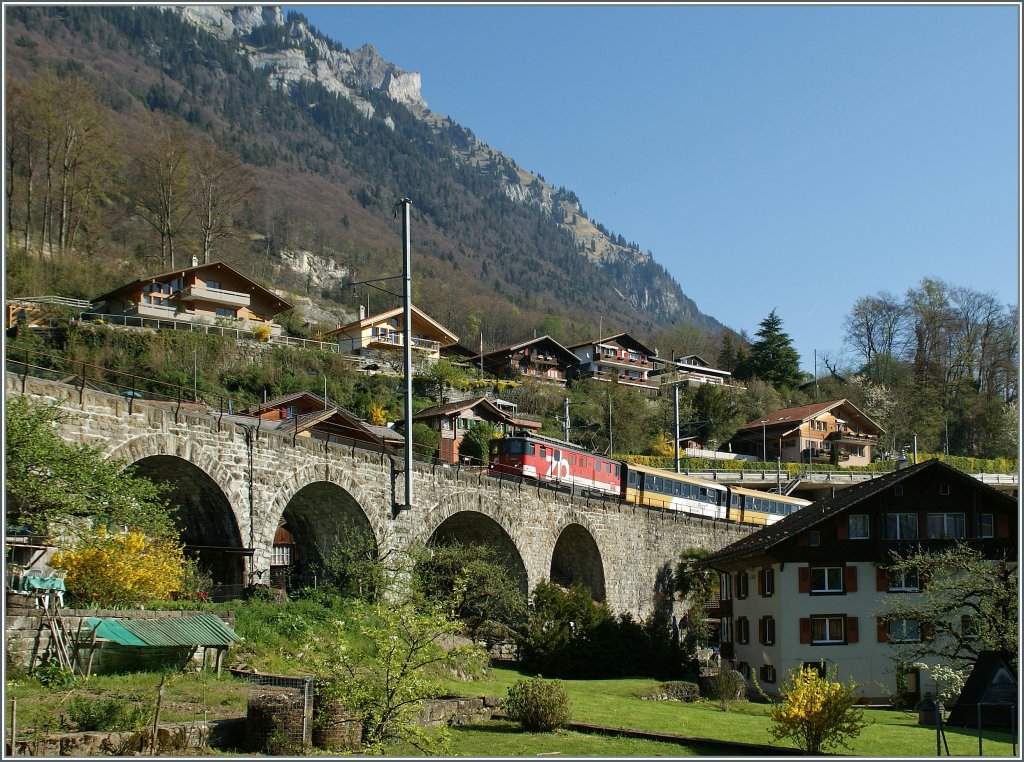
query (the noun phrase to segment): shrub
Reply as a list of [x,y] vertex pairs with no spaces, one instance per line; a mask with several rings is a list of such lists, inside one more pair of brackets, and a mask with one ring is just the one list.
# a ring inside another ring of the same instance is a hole
[[702,680],[709,698],[718,701],[722,711],[728,711],[732,703],[744,699],[746,692],[746,680],[740,673],[724,665],[718,672]]
[[525,730],[536,732],[548,731],[565,726],[571,718],[571,703],[562,683],[557,680],[550,681],[538,678],[518,681],[509,688],[503,708],[509,718],[520,723]]
[[66,710],[68,719],[79,732],[119,730],[141,730],[146,724],[150,716],[149,708],[134,702],[118,698],[94,699],[84,696],[75,696],[68,702]]
[[184,560],[181,546],[170,540],[149,538],[141,532],[108,533],[104,527],[82,540],[71,550],[54,554],[51,564],[56,567],[66,569],[66,586],[77,602],[105,605],[117,604],[131,605],[153,598],[168,598],[172,592],[180,591]]
[[78,678],[72,671],[65,668],[55,661],[49,661],[34,669],[32,674],[35,678],[42,686],[47,688],[62,689],[71,687],[77,683]]
[[669,681],[659,685],[657,692],[658,694],[667,696],[671,699],[686,702],[695,702],[700,696],[700,690],[697,683],[686,681]]
[[799,671],[791,670],[783,683],[779,694],[781,701],[773,703],[770,714],[770,731],[774,739],[791,739],[806,753],[819,755],[826,746],[841,746],[848,749],[847,739],[857,736],[866,725],[863,719],[863,710],[856,707],[860,693],[854,681],[844,685],[810,667],[802,667]]
[[259,342],[268,342],[270,339],[273,331],[269,325],[258,325],[253,328],[252,332],[255,339]]

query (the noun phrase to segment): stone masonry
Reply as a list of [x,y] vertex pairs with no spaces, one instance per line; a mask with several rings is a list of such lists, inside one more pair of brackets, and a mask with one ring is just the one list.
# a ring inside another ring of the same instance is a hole
[[[268,570],[274,533],[286,511],[303,512],[309,532],[329,533],[333,511],[348,510],[365,519],[381,552],[424,544],[437,533],[499,540],[519,558],[528,588],[547,578],[562,583],[578,578],[603,595],[613,611],[646,616],[654,606],[656,581],[673,563],[683,548],[698,547],[713,551],[750,533],[753,528],[701,517],[652,511],[609,500],[575,497],[527,483],[520,484],[414,462],[412,510],[394,511],[394,507],[405,504],[401,457],[304,438],[261,433],[247,439],[245,428],[210,414],[181,410],[31,377],[6,374],[6,393],[57,402],[68,414],[59,432],[66,441],[99,445],[107,455],[132,464],[159,456],[159,463],[180,463],[222,501],[240,548],[251,546],[254,554],[245,560],[247,574]],[[252,447],[251,470],[247,440]]]

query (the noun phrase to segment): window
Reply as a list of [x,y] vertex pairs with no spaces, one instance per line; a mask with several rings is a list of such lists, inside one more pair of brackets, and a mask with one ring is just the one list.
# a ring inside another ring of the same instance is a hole
[[810,569],[810,579],[811,583],[810,592],[815,593],[840,593],[844,591],[843,582],[843,577],[844,571],[843,567],[816,567]]
[[721,621],[720,640],[723,643],[731,643],[733,639],[733,628],[732,617],[723,617]]
[[820,535],[820,531],[816,530],[812,530],[808,532],[808,544],[813,547],[818,547],[821,543]]
[[978,519],[977,538],[994,538],[994,518],[993,514],[979,514]]
[[774,666],[770,665],[763,665],[760,670],[760,678],[762,682],[773,683],[776,681],[776,670]]
[[816,644],[839,643],[845,643],[845,616],[811,616],[811,642]]
[[889,642],[896,643],[900,643],[921,642],[921,628],[919,620],[911,619],[897,619],[889,619]]
[[736,582],[737,588],[736,590],[737,598],[742,599],[747,598],[749,593],[748,584],[748,575],[744,572],[736,576]]
[[961,539],[965,537],[965,513],[929,513],[927,517],[927,535],[929,539]]
[[762,594],[765,597],[771,597],[774,593],[774,569],[767,569],[763,571]]
[[939,494],[942,496],[948,496],[950,493],[950,484],[941,484],[939,488]]
[[890,513],[884,515],[884,539],[891,540],[914,540],[918,539],[918,517],[916,513]]
[[866,514],[852,514],[848,516],[849,526],[849,538],[854,540],[869,539],[870,535],[870,527],[869,516]]
[[746,662],[740,661],[737,665],[737,670],[744,678],[749,679],[751,675],[750,665]]
[[821,677],[826,677],[825,666],[824,661],[817,661],[815,662],[803,662],[801,665],[802,669],[813,670]]
[[220,317],[237,318],[237,309],[233,308],[223,307],[216,307],[215,312],[216,316]]
[[771,616],[767,616],[760,619],[759,636],[759,640],[762,645],[773,645],[775,641],[775,619]]
[[206,287],[212,289],[221,289],[222,287],[220,281],[207,279],[206,282]]
[[893,493],[895,497],[903,497],[903,485],[895,485],[894,488]]
[[746,617],[738,617],[736,621],[736,641],[741,644],[745,644],[749,642],[749,619]]
[[732,574],[728,572],[720,573],[720,600],[724,601],[732,599]]
[[890,570],[887,572],[888,580],[888,592],[901,592],[916,591],[920,590],[918,574],[916,570],[904,570],[902,571]]
[[271,566],[289,566],[292,562],[292,545],[273,545],[272,550]]

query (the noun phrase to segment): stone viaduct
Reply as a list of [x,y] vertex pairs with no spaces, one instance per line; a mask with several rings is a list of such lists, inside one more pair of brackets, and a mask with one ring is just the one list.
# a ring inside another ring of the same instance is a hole
[[683,548],[717,549],[750,533],[752,528],[713,519],[647,510],[604,499],[572,496],[536,486],[414,462],[412,509],[395,511],[404,501],[403,459],[372,450],[262,432],[207,412],[195,412],[7,372],[6,393],[57,402],[68,414],[59,431],[64,440],[101,446],[105,454],[135,465],[138,473],[169,485],[171,501],[178,506],[183,540],[212,572],[216,581],[225,585],[268,584],[274,536],[282,522],[295,537],[297,556],[307,562],[322,560],[340,543],[351,542],[355,534],[371,540],[378,553],[399,551],[432,541],[488,542],[502,549],[525,590],[546,579],[565,585],[579,580],[615,611],[645,616],[652,611],[673,562]]

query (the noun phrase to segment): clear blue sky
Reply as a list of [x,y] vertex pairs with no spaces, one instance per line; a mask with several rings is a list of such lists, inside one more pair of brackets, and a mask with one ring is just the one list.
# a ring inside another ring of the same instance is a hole
[[842,320],[855,300],[885,290],[901,295],[926,275],[994,294],[1005,303],[1018,304],[1020,282],[1019,15],[1018,6],[492,6],[291,5],[326,35],[351,50],[370,42],[387,61],[422,75],[422,93],[432,110],[450,117],[551,184],[574,190],[589,216],[655,255],[702,311],[751,336],[771,309],[776,308],[808,371],[815,351],[836,356],[843,350]]

